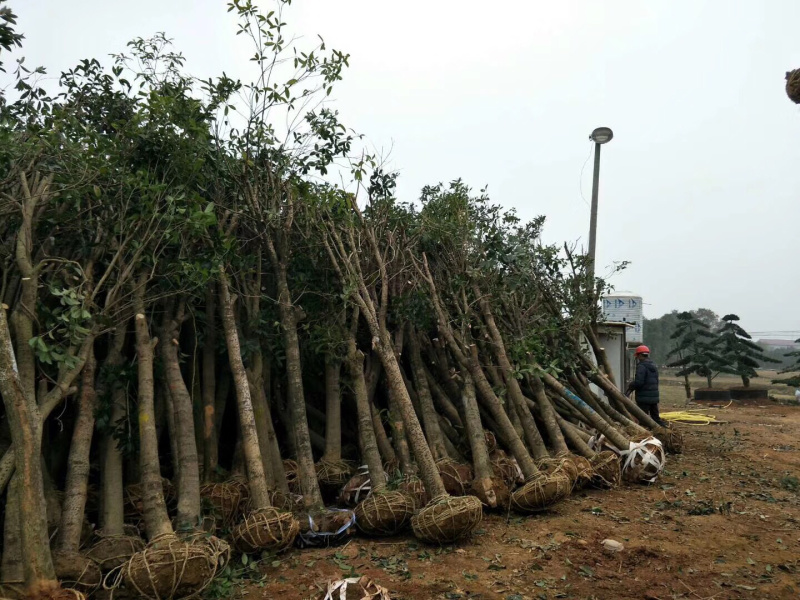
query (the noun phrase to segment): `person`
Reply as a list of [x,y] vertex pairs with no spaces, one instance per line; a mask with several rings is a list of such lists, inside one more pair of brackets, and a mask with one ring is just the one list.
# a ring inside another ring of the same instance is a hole
[[662,426],[666,426],[659,413],[659,377],[657,367],[649,357],[650,351],[647,346],[642,345],[635,349],[635,358],[637,362],[636,371],[634,380],[630,382],[626,391],[626,396],[635,391],[635,400],[637,405],[654,420]]

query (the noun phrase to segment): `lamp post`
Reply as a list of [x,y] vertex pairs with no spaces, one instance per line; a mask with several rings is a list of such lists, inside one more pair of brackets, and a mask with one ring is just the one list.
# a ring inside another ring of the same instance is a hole
[[611,129],[607,127],[598,127],[591,133],[590,138],[595,144],[593,182],[590,224],[589,247],[590,273],[593,280],[595,270],[596,236],[599,182],[600,156],[601,145],[610,141],[613,137],[613,133]]

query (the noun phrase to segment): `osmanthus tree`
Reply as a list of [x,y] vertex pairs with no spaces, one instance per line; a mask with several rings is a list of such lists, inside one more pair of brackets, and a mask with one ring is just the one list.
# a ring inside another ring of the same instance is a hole
[[690,375],[695,374],[706,378],[708,387],[712,387],[714,378],[725,369],[725,364],[723,359],[717,351],[717,335],[712,331],[707,323],[690,312],[682,312],[677,316],[678,322],[677,326],[671,337],[674,342],[673,349],[667,354],[667,359],[674,358],[667,366],[679,369],[677,375],[684,378],[684,382],[687,398],[691,397]]
[[[783,374],[793,373],[795,375],[781,379],[773,379],[772,382],[800,388],[800,350],[794,350],[784,354],[785,357],[795,359],[785,368],[778,373]],[[795,344],[800,344],[800,339],[795,340]]]
[[729,314],[722,317],[722,324],[719,330],[716,342],[716,349],[722,361],[724,372],[737,375],[742,378],[743,387],[749,387],[752,378],[759,377],[757,369],[766,363],[776,363],[781,362],[766,355],[761,347],[753,341],[751,336],[738,324],[739,318],[736,314]]

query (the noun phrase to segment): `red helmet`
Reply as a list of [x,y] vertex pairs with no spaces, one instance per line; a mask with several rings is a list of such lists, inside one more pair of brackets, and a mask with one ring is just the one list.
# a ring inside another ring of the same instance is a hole
[[650,354],[650,350],[647,346],[644,345],[638,346],[635,351],[635,356],[637,356],[641,354]]

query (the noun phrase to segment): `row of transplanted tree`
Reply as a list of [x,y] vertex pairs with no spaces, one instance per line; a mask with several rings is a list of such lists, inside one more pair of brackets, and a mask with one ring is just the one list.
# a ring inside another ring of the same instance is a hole
[[[540,242],[543,218],[525,224],[459,182],[427,187],[414,205],[394,199],[395,177],[356,149],[357,139],[323,103],[348,63],[348,56],[321,45],[301,51],[287,42],[283,0],[268,14],[241,0],[229,5],[255,47],[253,84],[222,77],[201,82],[185,74],[182,59],[163,36],[133,42],[109,69],[90,59],[61,75],[57,91],[37,87],[37,74],[17,65],[14,97],[3,98],[0,128],[0,391],[3,401],[0,472],[3,503],[2,593],[57,598],[67,587],[91,594],[103,585],[151,598],[186,597],[207,586],[233,546],[238,552],[283,551],[300,534],[309,545],[353,523],[370,535],[392,534],[410,523],[421,540],[446,543],[469,534],[485,509],[544,510],[582,484],[614,485],[621,475],[617,455],[588,444],[596,433],[619,451],[655,433],[670,447],[679,447],[679,436],[656,425],[615,387],[594,333],[601,282],[589,278],[584,256]],[[330,173],[347,173],[354,183],[347,189],[325,182]],[[632,464],[629,479],[649,478],[646,465]],[[590,361],[583,340],[598,353]]]
[[[759,377],[758,371],[764,364],[782,362],[767,355],[761,346],[752,341],[752,337],[738,324],[739,318],[736,314],[725,315],[716,327],[698,314],[689,311],[676,314],[676,325],[670,337],[674,347],[667,353],[668,366],[679,368],[677,375],[684,378],[687,397],[691,397],[691,389],[688,376],[695,374],[705,378],[709,389],[713,384],[713,380],[721,373],[739,376],[744,387],[750,387],[751,379]],[[797,370],[797,365],[791,365],[782,372],[787,373]],[[790,357],[795,355],[789,352]]]

